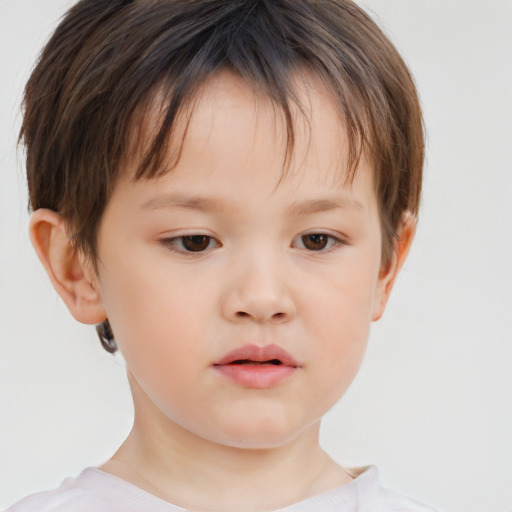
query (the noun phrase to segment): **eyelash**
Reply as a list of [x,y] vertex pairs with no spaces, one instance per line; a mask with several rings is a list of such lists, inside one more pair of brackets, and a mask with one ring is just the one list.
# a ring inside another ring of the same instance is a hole
[[[221,244],[212,237],[208,235],[200,234],[193,234],[191,235],[184,235],[176,237],[161,239],[160,242],[163,246],[174,252],[184,254],[197,255],[201,255],[205,253],[208,249],[212,249],[211,242],[216,242],[217,246]],[[199,238],[208,239],[208,244],[204,249],[197,251],[192,251],[185,248],[183,244],[187,239],[191,239],[194,238]]]
[[[184,235],[176,237],[160,239],[160,243],[166,248],[174,252],[190,255],[202,255],[213,248],[221,246],[220,242],[216,241],[214,237],[208,235],[198,234],[194,234],[190,235]],[[338,247],[350,245],[348,241],[330,234],[323,232],[312,232],[299,235],[295,240],[299,239],[303,245],[302,249],[312,253],[327,253]],[[327,237],[327,246],[319,249],[309,249],[304,246],[304,239],[307,237]],[[190,242],[192,238],[203,239],[207,239],[208,242],[205,248],[197,251],[189,250],[183,245],[187,238]],[[213,241],[216,245],[214,247],[210,247]]]

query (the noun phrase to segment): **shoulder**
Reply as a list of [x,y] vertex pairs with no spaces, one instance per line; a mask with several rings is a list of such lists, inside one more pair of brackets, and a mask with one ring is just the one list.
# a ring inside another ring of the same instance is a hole
[[172,505],[112,475],[93,467],[85,469],[77,478],[67,478],[58,489],[33,494],[23,499],[9,508],[4,512],[138,512],[142,511],[163,512],[184,512],[184,509]]
[[280,512],[310,512],[314,511],[329,512],[349,511],[354,512],[437,512],[436,510],[409,498],[400,495],[381,486],[377,468],[372,466],[354,469],[349,471],[354,479],[349,483],[327,492],[291,506]]
[[361,512],[371,511],[394,512],[439,512],[438,510],[430,507],[408,497],[403,496],[387,489],[381,488],[380,492],[368,500]]
[[89,512],[98,503],[92,495],[78,485],[81,477],[89,470],[85,469],[78,478],[66,478],[58,488],[29,495],[8,508],[5,512]]
[[436,509],[430,507],[410,498],[399,494],[386,488],[381,485],[377,468],[372,466],[355,470],[355,480],[353,481],[356,492],[358,504],[357,510],[361,512],[436,512]]
[[63,482],[59,488],[37,493],[27,496],[10,507],[4,512],[89,512],[94,505],[94,499],[90,494],[76,485],[77,479],[69,478]]

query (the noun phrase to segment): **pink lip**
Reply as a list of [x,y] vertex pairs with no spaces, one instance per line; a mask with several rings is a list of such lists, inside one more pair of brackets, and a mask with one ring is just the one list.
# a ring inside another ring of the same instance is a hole
[[[280,347],[276,345],[256,346],[258,345],[246,345],[235,350],[229,353],[213,365],[213,368],[224,376],[232,380],[245,387],[261,389],[272,387],[292,375],[299,368],[299,364],[290,354]],[[275,364],[278,360],[280,364]]]

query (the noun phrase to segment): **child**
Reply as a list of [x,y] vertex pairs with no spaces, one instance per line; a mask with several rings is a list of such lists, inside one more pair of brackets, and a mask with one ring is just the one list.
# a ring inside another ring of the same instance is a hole
[[421,112],[412,79],[397,52],[371,19],[349,0],[215,0],[83,0],[68,12],[46,47],[26,87],[22,140],[26,144],[32,242],[53,284],[77,321],[96,325],[102,345],[111,353],[119,349],[125,358],[135,409],[134,429],[116,453],[101,468],[87,468],[75,479],[66,480],[59,489],[27,497],[8,511],[301,511],[421,511],[432,510],[381,488],[375,468],[341,468],[318,446],[320,419],[344,394],[361,364],[371,322],[379,319],[413,239],[420,195],[423,152]]

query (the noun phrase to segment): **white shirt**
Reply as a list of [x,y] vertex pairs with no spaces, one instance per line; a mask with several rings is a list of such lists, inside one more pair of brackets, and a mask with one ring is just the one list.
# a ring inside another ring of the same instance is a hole
[[[117,477],[91,467],[86,469],[76,478],[67,478],[58,489],[38,493],[28,496],[12,506],[5,512],[192,512],[163,500]],[[351,470],[354,480],[337,488],[275,511],[275,512],[434,512],[434,509],[424,506],[410,499],[398,495],[382,487],[379,481],[377,467],[370,467]]]

